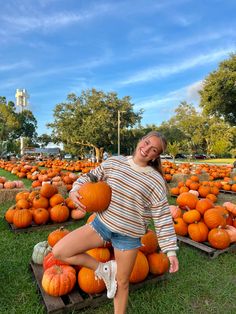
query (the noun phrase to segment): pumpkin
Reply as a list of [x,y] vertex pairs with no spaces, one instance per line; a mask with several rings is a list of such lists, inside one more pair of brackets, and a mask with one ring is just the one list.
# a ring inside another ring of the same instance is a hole
[[66,229],[63,226],[61,227],[60,228],[53,231],[49,233],[47,240],[50,246],[52,247],[62,238],[67,235],[70,231]]
[[149,264],[149,270],[151,274],[156,275],[161,275],[168,271],[169,267],[169,259],[165,253],[160,252],[160,253],[155,252],[147,255],[147,259]]
[[53,195],[49,200],[50,206],[53,207],[64,202],[65,200],[63,196],[59,193],[57,193]]
[[111,189],[109,185],[104,181],[97,181],[96,177],[90,173],[86,174],[88,175],[91,181],[86,183],[82,184],[79,190],[79,194],[82,198],[80,200],[81,203],[86,206],[86,211],[89,212],[100,212],[106,210],[109,205],[111,198]]
[[94,258],[99,261],[104,263],[110,260],[111,254],[109,249],[105,247],[97,247],[99,248],[94,248],[87,251],[86,252],[86,253]]
[[16,210],[13,217],[13,224],[18,228],[25,228],[30,226],[32,222],[32,213],[27,209],[16,209]]
[[48,243],[47,241],[43,241],[36,244],[33,249],[32,257],[32,261],[37,264],[43,264],[44,257],[51,252],[51,248]]
[[15,182],[11,181],[6,181],[4,184],[4,188],[7,189],[14,189],[16,186]]
[[198,199],[194,194],[187,192],[183,192],[185,193],[182,193],[177,197],[176,202],[182,210],[183,209],[187,209],[185,208],[191,209],[195,209]]
[[180,208],[177,206],[173,205],[169,205],[170,210],[172,218],[177,218],[182,216],[182,212]]
[[15,197],[15,201],[17,202],[21,199],[23,199],[27,200],[29,198],[30,192],[28,191],[20,191],[22,192],[18,192]]
[[183,220],[188,224],[189,224],[200,221],[201,218],[201,214],[195,209],[190,210],[186,211],[183,215]]
[[52,196],[58,192],[58,190],[56,186],[49,183],[44,183],[41,188],[40,191],[40,195],[47,198],[51,198]]
[[60,260],[55,258],[52,252],[49,252],[45,257],[44,255],[43,262],[43,269],[45,270],[49,268],[54,265],[66,265],[68,264]]
[[225,230],[228,234],[230,239],[231,244],[232,242],[236,242],[236,227],[232,226],[227,226]]
[[217,249],[224,249],[230,246],[230,237],[225,229],[218,227],[219,228],[214,228],[209,231],[208,237],[208,241],[212,247],[216,248]]
[[15,213],[16,209],[16,206],[14,205],[12,206],[6,211],[5,216],[6,221],[10,224],[14,223],[13,222],[13,217]]
[[198,190],[200,197],[204,198],[209,194],[211,193],[211,189],[210,185],[201,185]]
[[236,204],[235,204],[231,202],[224,202],[223,205],[225,208],[235,216],[236,216]]
[[53,222],[62,223],[60,222],[64,222],[69,219],[70,213],[68,207],[62,203],[54,206],[50,209],[50,218]]
[[211,229],[216,228],[220,226],[224,228],[226,225],[226,221],[227,215],[218,209],[216,208],[213,208],[209,209],[205,212],[203,217],[204,219],[204,221],[209,229]]
[[48,208],[49,206],[49,202],[47,198],[42,196],[39,194],[35,196],[32,203],[34,209],[35,208]]
[[103,292],[106,288],[105,284],[103,280],[98,278],[95,279],[95,272],[92,270],[86,267],[82,267],[79,271],[77,276],[78,282],[79,287],[85,292],[89,294],[94,294]]
[[60,296],[68,294],[74,288],[76,281],[76,273],[75,269],[71,266],[67,265],[54,265],[46,270],[43,274],[42,281],[42,287],[46,293],[52,296]]
[[49,218],[49,211],[47,209],[43,208],[38,208],[33,210],[33,218],[34,222],[38,225],[46,224],[48,222]]
[[199,221],[199,222],[192,223],[188,225],[188,233],[190,238],[194,241],[199,242],[203,242],[207,241],[208,233],[208,228],[204,222]]
[[213,202],[210,199],[205,198],[198,200],[198,201],[196,205],[196,210],[198,210],[202,216],[203,214],[204,216],[205,211],[209,209],[214,207],[214,206]]
[[137,283],[143,281],[147,276],[149,272],[149,266],[147,258],[144,253],[143,253],[140,251],[138,251],[133,269],[130,276],[129,281],[132,283]]
[[177,235],[186,236],[188,232],[188,227],[187,223],[184,222],[183,218],[179,217],[174,219],[174,228]]
[[147,254],[152,253],[156,251],[158,247],[158,242],[156,234],[153,230],[149,229],[148,229],[145,235],[142,236],[141,239],[142,246],[138,249],[146,255]]

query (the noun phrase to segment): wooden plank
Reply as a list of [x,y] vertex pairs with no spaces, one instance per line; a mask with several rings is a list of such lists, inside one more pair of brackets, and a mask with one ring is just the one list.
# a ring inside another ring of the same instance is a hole
[[49,230],[53,228],[55,228],[55,229],[62,226],[70,225],[76,222],[77,221],[72,219],[61,223],[54,223],[52,222],[47,224],[41,225],[37,225],[34,223],[33,222],[31,226],[24,228],[17,228],[14,224],[10,224],[5,220],[9,228],[12,232],[17,233],[32,232],[40,230]]
[[229,191],[220,189],[220,191],[219,189],[220,193],[230,194],[235,195],[236,195],[236,192],[232,191]]
[[221,254],[225,253],[226,252],[235,252],[236,250],[236,243],[230,245],[228,248],[221,250],[216,249],[210,246],[211,245],[207,242],[201,243],[194,241],[191,239],[187,237],[182,237],[184,236],[177,235],[177,239],[182,242],[192,246],[195,248],[207,253],[210,258],[215,258]]
[[[43,269],[41,265],[36,264],[31,261],[29,265],[32,272],[33,277],[37,284],[38,290],[40,294],[48,314],[58,314],[72,312],[70,311],[83,309],[87,307],[95,308],[102,304],[106,302],[112,301],[107,298],[106,292],[99,294],[92,295],[82,292],[77,285],[74,290],[66,296],[58,297],[52,297],[45,293],[42,287],[41,282],[43,274]],[[161,276],[156,276],[149,274],[147,278],[142,282],[135,284],[130,284],[130,291],[134,291],[147,285],[147,284],[154,283],[167,279],[168,273]]]

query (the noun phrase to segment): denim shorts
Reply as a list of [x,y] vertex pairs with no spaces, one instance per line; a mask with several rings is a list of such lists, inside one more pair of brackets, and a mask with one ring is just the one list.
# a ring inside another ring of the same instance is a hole
[[116,249],[123,250],[129,250],[141,247],[142,246],[140,238],[136,238],[125,235],[123,235],[119,233],[113,232],[108,229],[104,223],[102,223],[100,219],[96,216],[95,218],[90,224],[94,230],[98,233],[105,242],[111,242],[113,247]]

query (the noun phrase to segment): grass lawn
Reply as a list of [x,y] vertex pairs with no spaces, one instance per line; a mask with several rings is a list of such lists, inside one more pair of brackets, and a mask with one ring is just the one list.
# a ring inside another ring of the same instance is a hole
[[[168,276],[167,280],[153,284],[146,285],[141,289],[130,293],[128,309],[127,313],[138,314],[170,314],[174,313],[185,314],[201,314],[205,313],[224,314],[236,314],[236,262],[235,253],[225,253],[214,259],[210,259],[207,254],[180,242],[178,255],[180,264],[180,268],[179,272]],[[4,213],[15,201],[9,201],[0,205],[0,245],[1,249],[0,296],[0,313],[17,314],[36,314],[46,313],[44,305],[43,305],[35,283],[29,270],[29,264],[31,257],[33,248],[36,243],[46,240],[50,231],[48,230],[25,233],[14,233],[9,229],[7,224],[4,219]],[[113,308],[112,303],[109,299],[108,302],[94,309],[88,308],[85,310],[80,310],[79,313],[90,314],[113,314]],[[85,219],[66,227],[70,230],[74,229],[85,222]],[[228,197],[224,193],[223,198],[219,198],[220,203]],[[230,199],[236,203],[236,197]],[[171,203],[174,203],[174,199],[170,199]]]

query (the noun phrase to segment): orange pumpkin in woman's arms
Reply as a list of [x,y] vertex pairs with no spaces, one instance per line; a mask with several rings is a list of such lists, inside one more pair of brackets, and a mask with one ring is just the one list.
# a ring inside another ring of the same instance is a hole
[[86,206],[86,211],[89,212],[100,212],[106,210],[109,205],[111,198],[111,189],[109,185],[104,181],[98,181],[96,177],[90,173],[88,173],[88,175],[91,181],[85,183],[81,186],[79,190],[79,194],[81,197],[80,202],[84,205]]

